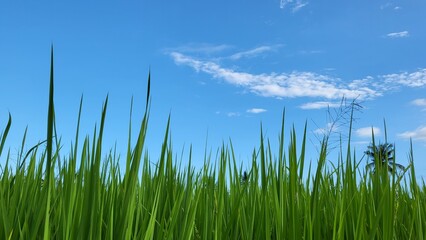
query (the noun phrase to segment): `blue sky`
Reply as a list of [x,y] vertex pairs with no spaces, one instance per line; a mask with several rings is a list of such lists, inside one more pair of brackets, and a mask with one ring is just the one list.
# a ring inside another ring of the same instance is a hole
[[[316,135],[328,127],[327,106],[338,107],[342,97],[355,98],[362,104],[363,110],[356,113],[352,143],[360,157],[371,139],[371,126],[375,129],[378,141],[384,142],[383,118],[387,121],[388,141],[396,144],[398,162],[406,164],[409,147],[409,138],[413,140],[415,159],[418,174],[426,176],[426,80],[426,20],[424,16],[426,1],[333,1],[321,2],[294,0],[232,1],[129,1],[125,3],[113,1],[34,2],[10,1],[0,3],[0,125],[3,129],[6,124],[8,113],[12,113],[13,123],[8,142],[12,159],[16,159],[24,129],[28,125],[27,149],[44,139],[46,126],[50,47],[53,42],[55,50],[55,97],[57,124],[66,151],[74,136],[80,97],[84,94],[82,133],[92,135],[95,124],[99,122],[103,100],[109,93],[109,106],[106,125],[105,145],[109,148],[116,143],[119,150],[125,150],[131,97],[134,97],[134,129],[142,117],[145,104],[146,80],[150,68],[152,76],[152,103],[150,123],[147,138],[147,148],[154,160],[159,153],[168,115],[171,114],[171,125],[174,150],[178,155],[192,144],[196,165],[201,166],[205,145],[215,153],[218,147],[232,139],[238,163],[245,163],[249,160],[253,149],[259,145],[260,123],[273,144],[277,141],[284,107],[287,134],[293,125],[301,136],[304,123],[308,122],[308,160],[316,161]],[[347,127],[334,128],[336,135],[347,132]],[[331,152],[329,159],[334,162],[337,152]]]

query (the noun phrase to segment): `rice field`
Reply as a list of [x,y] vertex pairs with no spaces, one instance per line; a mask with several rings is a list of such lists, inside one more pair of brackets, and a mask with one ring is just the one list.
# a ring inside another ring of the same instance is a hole
[[[5,164],[0,169],[0,239],[426,239],[426,191],[424,182],[418,183],[414,169],[413,149],[409,155],[409,163],[402,176],[378,169],[373,173],[366,170],[358,157],[351,152],[350,133],[347,145],[341,147],[336,166],[328,164],[327,155],[329,145],[327,137],[323,139],[315,169],[305,160],[306,146],[306,126],[302,139],[297,139],[295,130],[290,130],[290,139],[284,139],[286,130],[283,117],[278,152],[272,152],[269,140],[264,138],[261,129],[258,148],[253,152],[250,171],[244,172],[237,162],[231,143],[221,146],[217,159],[205,154],[203,169],[196,171],[191,164],[195,159],[189,154],[188,165],[180,168],[172,150],[168,124],[166,128],[160,158],[152,160],[144,149],[145,136],[149,126],[150,77],[148,77],[146,112],[137,129],[129,123],[129,134],[135,130],[139,133],[136,143],[132,145],[129,137],[124,172],[120,169],[115,152],[102,149],[103,129],[108,103],[108,98],[103,105],[99,130],[95,128],[92,137],[80,138],[78,123],[72,148],[64,150],[56,138],[54,102],[53,51],[52,52],[51,73],[46,136],[39,136],[47,141],[37,145],[18,159],[18,166],[13,171],[10,165],[10,152],[4,149],[12,122],[11,115],[6,126],[2,127],[0,138],[0,157]],[[80,123],[82,103],[81,101],[78,119]]]

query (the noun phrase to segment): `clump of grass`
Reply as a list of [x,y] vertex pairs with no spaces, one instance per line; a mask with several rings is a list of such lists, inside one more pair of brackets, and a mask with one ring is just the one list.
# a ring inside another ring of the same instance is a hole
[[[190,151],[187,168],[179,168],[176,163],[169,134],[169,117],[159,160],[154,166],[143,149],[149,119],[150,77],[148,77],[147,103],[136,143],[132,145],[130,139],[133,124],[129,124],[129,136],[125,170],[122,176],[116,155],[112,150],[105,156],[101,148],[108,101],[107,97],[103,106],[99,130],[95,128],[92,139],[88,137],[83,139],[82,149],[78,149],[79,127],[82,105],[81,99],[75,142],[68,156],[61,155],[60,144],[56,141],[53,100],[53,56],[52,52],[47,142],[47,147],[43,150],[39,144],[29,152],[27,162],[13,171],[9,167],[9,153],[5,156],[6,162],[0,176],[0,239],[264,239],[424,239],[426,207],[426,188],[417,184],[413,162],[413,153],[411,148],[407,178],[396,178],[386,171],[378,171],[373,175],[363,171],[355,155],[351,153],[350,134],[346,154],[341,153],[336,167],[329,167],[326,163],[329,142],[323,139],[318,157],[318,166],[314,170],[309,164],[307,176],[303,176],[305,167],[306,127],[301,140],[296,139],[296,133],[293,128],[287,145],[284,136],[284,114],[279,142],[278,154],[274,154],[268,140],[264,138],[261,130],[259,148],[253,152],[251,169],[246,173],[237,167],[232,144],[223,145],[212,167],[211,156],[206,155],[204,167],[198,172],[191,166],[192,156]],[[2,152],[12,121],[11,116],[0,138],[0,157]]]

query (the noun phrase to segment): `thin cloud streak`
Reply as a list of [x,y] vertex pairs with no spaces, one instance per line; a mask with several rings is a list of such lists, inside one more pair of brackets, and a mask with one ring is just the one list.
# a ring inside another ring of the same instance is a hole
[[257,114],[262,113],[267,111],[266,109],[258,108],[251,108],[253,109],[249,109],[248,108],[247,113]]
[[316,102],[311,102],[305,103],[300,106],[299,107],[304,110],[322,109],[325,108],[335,108],[340,106],[341,104],[338,102],[319,101],[318,101]]
[[307,5],[309,3],[301,0],[281,0],[280,3],[280,8],[283,9],[288,5],[290,5],[292,9],[293,14],[294,13],[298,11]]
[[294,13],[298,11],[304,7],[308,5],[308,2],[296,1],[295,5],[292,10],[293,14]]
[[402,38],[409,37],[409,32],[407,31],[400,31],[402,32],[398,32],[388,33],[386,36],[389,38]]
[[261,46],[247,51],[239,52],[230,56],[229,58],[233,60],[238,60],[242,58],[250,58],[255,57],[263,53],[275,50],[275,49],[280,46],[278,45],[274,46]]
[[227,116],[230,117],[239,117],[240,115],[240,113],[238,112],[231,112],[227,113]]
[[165,53],[166,51],[168,53],[177,51],[178,52],[189,53],[193,53],[212,54],[222,52],[231,48],[232,48],[232,46],[224,44],[216,45],[204,43],[191,43],[183,46],[178,47],[174,48],[165,49]]

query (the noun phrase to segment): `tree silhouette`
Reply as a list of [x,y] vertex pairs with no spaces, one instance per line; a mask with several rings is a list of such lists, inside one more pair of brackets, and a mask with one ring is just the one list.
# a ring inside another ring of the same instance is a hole
[[244,171],[241,177],[240,181],[242,185],[245,184],[247,184],[249,180],[249,177],[246,171]]
[[[405,168],[404,166],[395,162],[395,154],[394,156],[395,150],[393,144],[385,143],[377,145],[371,144],[367,147],[367,151],[363,152],[371,159],[371,162],[366,165],[366,168],[369,169],[373,168],[375,170],[372,172],[376,172],[376,170],[379,170],[387,167],[387,170],[392,173],[396,172],[397,169],[402,170],[406,169]],[[393,168],[396,167],[395,169]]]

